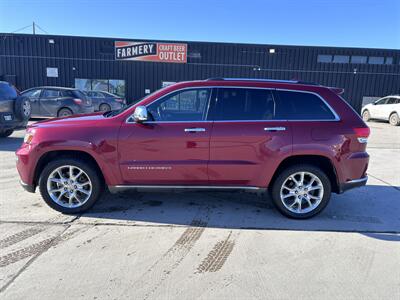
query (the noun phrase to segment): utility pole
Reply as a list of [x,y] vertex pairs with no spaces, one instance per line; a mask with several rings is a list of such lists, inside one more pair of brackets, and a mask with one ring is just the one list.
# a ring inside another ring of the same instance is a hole
[[32,26],[33,30],[33,34],[35,35],[35,23],[34,21]]

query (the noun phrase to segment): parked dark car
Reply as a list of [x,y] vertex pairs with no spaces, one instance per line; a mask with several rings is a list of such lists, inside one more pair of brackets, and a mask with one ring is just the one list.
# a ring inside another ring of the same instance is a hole
[[73,88],[55,87],[36,87],[24,91],[20,94],[29,98],[31,104],[33,117],[64,117],[79,114],[95,112],[92,104],[92,100],[81,91]]
[[18,95],[18,91],[10,84],[8,82],[0,81],[0,137],[6,137],[12,134],[14,130],[19,129],[25,128],[30,117],[31,113],[31,107],[29,99]]
[[90,208],[103,193],[105,186],[111,191],[140,188],[242,189],[247,190],[268,189],[277,208],[285,215],[294,218],[308,218],[320,212],[327,206],[332,192],[339,193],[366,184],[369,156],[366,151],[366,145],[370,131],[358,114],[339,96],[342,90],[294,81],[211,79],[210,80],[179,83],[162,89],[146,97],[138,103],[119,111],[38,122],[28,128],[24,144],[17,152],[17,166],[23,187],[32,193],[38,185],[42,196],[48,205],[61,212],[68,213],[82,212]]
[[93,106],[95,111],[105,111],[118,110],[122,108],[126,105],[125,99],[124,99],[117,95],[115,95],[111,93],[103,91],[85,91],[85,94],[92,99]]

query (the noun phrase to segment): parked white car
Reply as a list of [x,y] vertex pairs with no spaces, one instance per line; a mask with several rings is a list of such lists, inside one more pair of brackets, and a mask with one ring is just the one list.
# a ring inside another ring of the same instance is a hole
[[372,119],[383,120],[389,121],[390,124],[394,126],[400,126],[400,95],[393,95],[391,96],[387,96],[380,99],[374,102],[364,106],[362,109],[362,116],[363,120],[367,122]]

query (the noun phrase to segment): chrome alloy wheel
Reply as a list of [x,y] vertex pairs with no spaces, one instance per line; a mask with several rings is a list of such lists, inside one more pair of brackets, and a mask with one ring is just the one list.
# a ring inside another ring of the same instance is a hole
[[31,113],[31,106],[29,101],[25,101],[23,104],[23,112],[26,117],[29,117]]
[[78,167],[70,165],[65,165],[57,168],[49,175],[47,182],[47,191],[52,200],[59,205],[68,208],[76,208],[86,204],[92,193],[92,184],[90,178],[83,170]]
[[284,206],[290,211],[297,214],[304,214],[309,212],[317,208],[321,202],[324,194],[324,190],[323,185],[320,179],[315,175],[309,172],[298,172],[289,176],[284,182],[280,190],[280,198]]

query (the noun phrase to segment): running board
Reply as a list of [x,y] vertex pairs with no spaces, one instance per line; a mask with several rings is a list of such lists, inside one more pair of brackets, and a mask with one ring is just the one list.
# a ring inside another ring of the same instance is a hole
[[211,190],[215,189],[222,190],[263,190],[264,188],[252,186],[210,186],[190,185],[118,185],[114,186],[108,186],[108,188],[111,193],[115,193],[126,190],[133,189],[180,189],[207,190],[207,189]]

